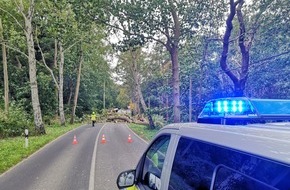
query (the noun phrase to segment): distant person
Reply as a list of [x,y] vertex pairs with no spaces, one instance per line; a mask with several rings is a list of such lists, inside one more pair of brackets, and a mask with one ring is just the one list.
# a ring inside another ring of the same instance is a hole
[[96,121],[96,116],[95,112],[92,112],[91,116],[92,126],[93,128]]

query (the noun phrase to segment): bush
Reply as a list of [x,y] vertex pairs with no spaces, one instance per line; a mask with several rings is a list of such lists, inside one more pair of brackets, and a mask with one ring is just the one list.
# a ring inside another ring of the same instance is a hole
[[156,129],[159,129],[165,126],[166,123],[163,117],[163,116],[158,115],[154,114],[153,116],[152,114],[152,118]]
[[33,131],[32,125],[33,127],[33,125],[26,112],[22,108],[18,107],[13,104],[11,104],[9,109],[9,113],[8,117],[2,109],[0,109],[0,138],[2,138],[20,136],[24,134],[24,129],[29,129],[29,131]]

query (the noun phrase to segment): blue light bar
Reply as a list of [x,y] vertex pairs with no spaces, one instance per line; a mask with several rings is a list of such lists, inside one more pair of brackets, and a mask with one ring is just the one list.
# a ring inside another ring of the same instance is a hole
[[259,121],[261,122],[267,120],[290,120],[290,100],[266,99],[252,99],[244,97],[234,97],[232,98],[227,98],[215,99],[207,102],[204,108],[198,117],[198,122],[201,121],[211,122],[213,120],[217,120],[216,123],[221,123],[221,120],[227,119],[227,120],[231,119],[248,122],[249,121]]

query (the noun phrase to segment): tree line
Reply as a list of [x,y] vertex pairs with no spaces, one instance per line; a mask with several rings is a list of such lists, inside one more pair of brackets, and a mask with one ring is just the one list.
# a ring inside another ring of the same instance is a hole
[[[111,20],[106,20],[100,16],[96,18],[100,23],[104,23],[114,31],[122,32],[123,39],[115,46],[122,52],[118,70],[127,75],[125,80],[132,90],[131,96],[138,110],[138,105],[141,105],[143,111],[147,114],[150,125],[154,128],[151,117],[152,114],[161,114],[169,122],[182,122],[194,120],[207,99],[229,96],[242,96],[264,98],[289,98],[289,29],[289,19],[287,15],[287,1],[280,1],[266,0],[251,2],[240,0],[216,1],[180,1],[176,0],[158,1],[124,1],[112,0],[103,3],[109,13]],[[149,48],[145,46],[149,44]]]
[[[128,108],[129,103],[134,115],[145,113],[152,129],[161,122],[180,122],[193,121],[206,101],[212,98],[231,96],[243,96],[263,98],[289,98],[290,85],[289,72],[289,10],[287,1],[262,0],[251,2],[240,0],[215,1],[143,0],[128,1],[118,0],[92,0],[82,1],[74,0],[16,1],[2,0],[0,7],[1,20],[0,25],[0,38],[2,46],[3,74],[1,81],[3,98],[1,120],[5,123],[12,113],[19,115],[19,109],[24,119],[30,117],[23,114],[32,115],[35,128],[38,134],[45,134],[44,120],[58,119],[62,126],[69,120],[72,124],[77,119],[92,111],[112,107]],[[113,55],[119,59],[113,75],[109,62]],[[111,43],[107,38],[113,35],[120,36],[118,43]],[[2,131],[7,128],[2,124]],[[116,83],[116,79],[122,83]]]
[[[13,136],[21,134],[24,127],[35,126],[35,134],[45,134],[45,123],[48,124],[55,120],[64,127],[67,122],[73,123],[93,111],[101,112],[104,107],[109,107],[116,104],[115,96],[117,96],[118,91],[111,77],[110,71],[110,67],[107,60],[111,48],[104,40],[106,36],[105,27],[92,21],[82,20],[73,9],[72,4],[67,1],[5,1],[1,1],[0,10],[1,18],[0,29],[2,49],[1,59],[3,62],[1,69],[5,73],[1,77],[1,91],[4,97],[2,102],[1,117],[0,136]],[[105,90],[107,94],[106,100],[106,105],[103,104],[103,95]],[[107,87],[103,88],[105,82]]]

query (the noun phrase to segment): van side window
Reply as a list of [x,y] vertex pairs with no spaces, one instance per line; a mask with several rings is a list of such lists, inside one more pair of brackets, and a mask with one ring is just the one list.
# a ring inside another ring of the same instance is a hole
[[260,181],[245,175],[240,172],[237,171],[222,165],[217,167],[215,175],[213,189],[217,190],[232,189],[238,189],[242,188],[248,190],[246,189],[260,190],[258,189],[267,190],[277,190],[277,189],[271,186]]
[[[225,185],[229,176],[233,176],[237,177],[236,173],[242,174],[244,182],[242,184],[250,181],[257,184],[257,186],[262,184],[262,186],[279,189],[290,189],[290,184],[288,180],[290,179],[290,166],[279,162],[274,161],[254,155],[214,144],[209,143],[199,140],[181,137],[177,147],[170,177],[169,190],[181,190],[185,189],[208,190],[211,188],[212,181],[214,180],[215,184],[212,189],[219,190],[224,189],[224,186],[220,186],[221,184]],[[227,184],[226,185],[227,189],[236,189],[238,188],[231,188],[231,184],[238,184],[242,178],[231,178],[232,182]],[[258,189],[246,186],[240,187],[238,189],[249,190],[257,190]],[[229,169],[216,170],[219,165],[223,165]],[[233,175],[230,171],[235,171]]]
[[169,143],[170,139],[170,135],[165,135],[156,139],[146,153],[144,163],[142,179],[142,184],[145,185],[151,189],[156,190],[160,190],[161,188],[161,174],[163,166],[164,161]]

